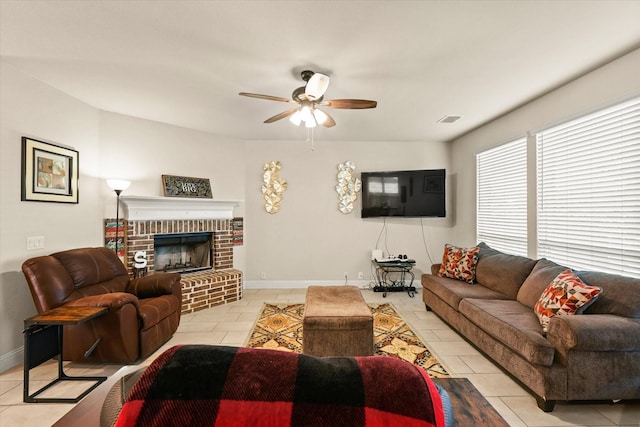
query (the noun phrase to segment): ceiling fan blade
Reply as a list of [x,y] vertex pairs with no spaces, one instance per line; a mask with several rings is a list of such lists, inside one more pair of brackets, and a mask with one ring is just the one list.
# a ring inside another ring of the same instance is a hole
[[317,100],[321,98],[324,94],[329,86],[330,80],[329,76],[319,73],[314,73],[308,81],[305,87],[305,93],[310,100]]
[[244,92],[240,92],[239,95],[244,96],[255,98],[268,100],[275,101],[290,103],[293,102],[292,100],[285,98],[267,95],[257,94]]
[[272,123],[287,117],[293,114],[297,111],[298,111],[298,107],[291,109],[280,113],[276,115],[265,120],[264,123]]
[[354,99],[336,99],[322,102],[322,105],[326,106],[330,108],[343,109],[362,109],[375,108],[377,105],[377,101],[370,100]]

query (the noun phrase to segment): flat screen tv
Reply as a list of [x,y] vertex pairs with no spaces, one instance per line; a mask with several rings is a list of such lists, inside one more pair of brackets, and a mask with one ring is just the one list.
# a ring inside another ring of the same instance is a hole
[[362,209],[361,218],[382,217],[446,217],[445,196],[445,180],[446,172],[444,168],[434,170],[419,170],[388,172],[365,172],[361,173],[362,187]]

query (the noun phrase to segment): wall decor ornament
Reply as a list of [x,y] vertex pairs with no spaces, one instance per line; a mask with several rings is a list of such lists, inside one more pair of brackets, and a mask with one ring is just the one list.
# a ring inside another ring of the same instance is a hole
[[75,150],[22,136],[22,170],[21,179],[22,183],[21,200],[26,201],[60,202],[65,203],[78,203],[79,152]]
[[263,169],[264,170],[263,177],[262,191],[264,199],[264,206],[267,213],[274,214],[280,210],[280,203],[284,192],[287,188],[287,182],[279,176],[279,172],[281,169],[281,165],[279,161],[271,161],[264,164]]
[[357,197],[357,194],[361,189],[362,184],[360,179],[354,176],[355,169],[356,167],[354,161],[347,161],[338,165],[336,192],[338,193],[338,201],[339,199],[338,209],[344,214],[348,214],[352,212],[354,208],[354,203]]

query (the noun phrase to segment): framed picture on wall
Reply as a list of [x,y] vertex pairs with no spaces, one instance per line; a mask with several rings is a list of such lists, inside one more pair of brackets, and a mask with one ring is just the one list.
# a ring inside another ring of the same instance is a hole
[[78,173],[79,153],[75,150],[22,136],[22,184],[21,201],[57,202],[66,203],[78,203]]
[[165,197],[179,197],[202,198],[212,198],[212,191],[210,181],[208,178],[197,178],[180,176],[166,175],[162,175],[162,179],[164,194]]

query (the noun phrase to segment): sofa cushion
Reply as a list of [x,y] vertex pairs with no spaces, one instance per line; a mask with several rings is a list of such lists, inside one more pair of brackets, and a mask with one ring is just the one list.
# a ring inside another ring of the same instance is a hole
[[537,261],[525,257],[503,253],[490,247],[486,243],[482,242],[477,245],[480,249],[476,269],[476,281],[481,284],[493,290],[508,296],[511,299],[515,300],[520,287],[531,272]]
[[640,318],[640,279],[613,274],[591,271],[584,272],[578,271],[575,273],[588,285],[600,287],[604,290],[596,302],[590,305],[584,312],[586,314],[612,314],[625,317],[636,318]]
[[446,277],[464,281],[470,284],[474,283],[479,247],[465,248],[460,248],[446,243],[443,255],[442,261],[438,275],[441,277]]
[[524,305],[533,309],[545,289],[557,275],[567,268],[557,264],[542,257],[535,265],[533,269],[520,288],[517,295],[517,301]]
[[531,309],[515,301],[506,300],[464,299],[459,306],[460,312],[478,327],[517,353],[530,363],[546,366],[551,366],[554,359],[555,349],[545,338],[542,334],[542,328],[536,316]]
[[551,318],[557,315],[571,315],[578,314],[582,308],[586,308],[590,304],[594,302],[601,292],[601,288],[587,285],[569,269],[566,269],[557,276],[545,289],[533,309],[540,320],[544,332],[546,332]]
[[461,300],[465,298],[490,299],[494,300],[509,299],[505,295],[487,288],[483,286],[479,285],[470,286],[464,282],[458,280],[431,275],[424,274],[422,277],[422,287],[428,289],[452,307],[457,310]]

